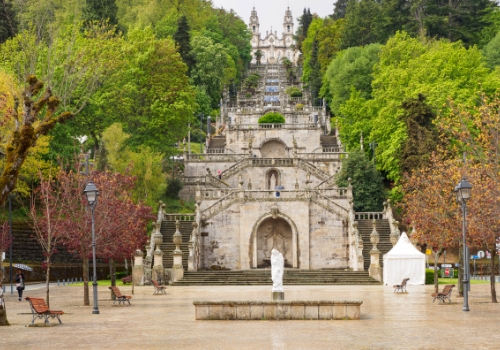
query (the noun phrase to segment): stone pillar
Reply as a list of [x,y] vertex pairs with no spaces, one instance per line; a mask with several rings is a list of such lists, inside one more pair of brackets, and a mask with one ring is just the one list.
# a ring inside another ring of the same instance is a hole
[[154,264],[153,268],[152,279],[156,280],[158,281],[160,276],[163,276],[163,253],[160,247],[163,241],[163,237],[160,231],[160,224],[158,223],[154,223],[155,231],[153,238],[154,243],[156,247],[154,254]]
[[[145,262],[142,263],[149,268],[151,267],[152,261],[151,251],[152,252],[151,246],[152,242],[151,242],[150,238],[148,238],[145,249],[146,249],[146,255]],[[154,234],[154,230],[153,229],[152,235]]]
[[400,236],[400,233],[398,225],[399,225],[399,222],[393,219],[391,232],[390,236],[390,240],[393,246],[394,247],[398,241]]
[[172,254],[173,256],[173,266],[171,276],[171,281],[176,282],[183,278],[184,272],[182,264],[182,252],[180,248],[180,244],[182,243],[182,236],[179,230],[179,222],[180,221],[176,220],[176,230],[173,236],[173,242],[176,246],[176,247]]
[[364,271],[364,262],[363,253],[364,243],[362,238],[359,234],[358,226],[358,222],[354,220],[353,225],[354,236],[358,238],[358,244],[356,248],[354,249],[357,249],[357,262],[358,270],[355,271]]
[[139,249],[137,249],[134,254],[134,265],[132,273],[133,283],[138,286],[143,284],[144,273],[143,258],[143,252]]
[[370,236],[370,240],[373,246],[370,251],[371,261],[369,269],[369,276],[375,279],[380,282],[382,282],[382,274],[379,260],[380,252],[377,247],[377,245],[379,242],[379,235],[376,229],[376,221],[374,218],[373,223],[373,229]]

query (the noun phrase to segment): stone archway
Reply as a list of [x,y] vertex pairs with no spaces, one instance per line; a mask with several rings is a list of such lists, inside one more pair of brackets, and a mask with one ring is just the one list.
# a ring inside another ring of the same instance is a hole
[[285,259],[285,267],[298,268],[298,250],[297,227],[289,217],[278,210],[278,212],[268,213],[262,216],[254,225],[250,239],[250,243],[249,256],[252,268],[265,268],[270,266],[270,251],[274,248],[279,250],[283,255]]
[[270,266],[270,254],[272,249],[276,249],[283,254],[285,261],[285,267],[292,267],[293,263],[293,242],[292,235],[293,237],[291,226],[282,218],[278,218],[274,219],[272,218],[265,219],[259,226],[257,230],[257,268],[265,268]]
[[264,158],[282,158],[286,157],[287,153],[287,148],[285,144],[278,140],[269,140],[262,144],[261,149],[261,157]]

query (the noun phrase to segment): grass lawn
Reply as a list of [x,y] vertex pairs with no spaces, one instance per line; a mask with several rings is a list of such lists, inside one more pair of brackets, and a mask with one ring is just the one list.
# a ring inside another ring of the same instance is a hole
[[[111,280],[99,280],[97,281],[99,286],[111,286]],[[117,287],[124,286],[131,286],[131,283],[123,284],[121,280],[119,279],[116,280],[116,285]],[[70,284],[70,286],[77,286],[75,287],[81,286],[79,287],[83,286],[83,282],[77,282],[79,283]],[[92,286],[92,280],[89,280],[89,286]]]
[[[439,278],[438,280],[438,284],[443,284],[445,285],[452,284],[459,285],[458,278]],[[488,280],[472,280],[471,278],[470,283],[473,284],[490,284],[490,281]]]

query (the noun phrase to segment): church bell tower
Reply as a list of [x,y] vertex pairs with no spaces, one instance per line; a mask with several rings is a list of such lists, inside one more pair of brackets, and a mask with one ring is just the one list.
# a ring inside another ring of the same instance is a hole
[[292,18],[292,13],[288,7],[285,13],[283,27],[283,37],[284,43],[286,47],[290,47],[293,43],[294,25],[293,16]]
[[252,47],[258,47],[260,38],[260,34],[259,21],[258,17],[257,12],[254,7],[251,13],[250,21],[249,24],[249,28],[252,33]]

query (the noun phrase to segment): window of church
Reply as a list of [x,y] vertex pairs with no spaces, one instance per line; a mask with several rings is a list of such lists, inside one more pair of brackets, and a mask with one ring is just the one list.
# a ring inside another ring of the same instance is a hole
[[290,25],[287,26],[287,31],[290,32]]
[[255,32],[256,28],[257,27],[253,26],[253,32]]

